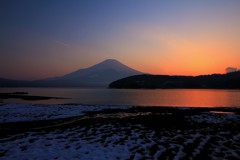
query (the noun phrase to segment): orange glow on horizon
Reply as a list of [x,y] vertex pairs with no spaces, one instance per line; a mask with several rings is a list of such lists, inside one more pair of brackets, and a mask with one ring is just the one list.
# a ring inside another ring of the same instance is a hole
[[[145,73],[156,74],[181,75],[190,75],[194,76],[198,75],[215,74],[224,74],[227,67],[231,66],[239,68],[240,53],[239,55],[240,48],[237,42],[238,37],[236,35],[227,37],[224,35],[219,35],[219,33],[209,33],[209,31],[202,31],[206,34],[201,33],[197,33],[193,35],[185,35],[181,33],[172,33],[171,30],[160,28],[157,33],[156,30],[142,29],[137,27],[132,30],[135,31],[135,37],[143,44],[142,46],[138,46],[134,44],[126,44],[127,48],[126,46],[120,53],[130,53],[134,53],[134,55],[138,55],[136,63],[131,60],[135,57],[127,57],[130,59],[123,59],[122,63],[127,62],[126,64],[132,67]],[[144,44],[145,43],[148,45],[144,46]]]

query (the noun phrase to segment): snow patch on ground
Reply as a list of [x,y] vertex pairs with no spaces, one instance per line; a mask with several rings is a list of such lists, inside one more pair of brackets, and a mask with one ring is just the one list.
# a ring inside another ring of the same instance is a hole
[[[225,159],[238,158],[240,155],[239,149],[240,141],[240,133],[234,134],[224,131],[213,134],[205,134],[200,130],[188,130],[170,131],[164,130],[161,132],[156,132],[142,125],[134,124],[122,124],[109,122],[104,124],[99,123],[91,125],[90,127],[83,127],[79,126],[65,129],[57,129],[52,131],[30,132],[15,135],[0,139],[0,146],[1,160],[11,160],[34,159],[38,160],[49,159],[56,159],[60,160],[69,159],[96,159],[100,160],[111,159],[157,159],[174,159],[176,160],[184,158],[193,159],[204,159],[207,157],[200,157],[204,155],[211,157],[214,159]],[[226,139],[226,137],[230,137],[230,139]]]
[[236,114],[221,114],[209,112],[203,112],[203,113],[195,115],[189,116],[187,117],[188,121],[190,121],[200,123],[212,123],[216,124],[225,123],[229,122],[229,120],[233,120],[237,118],[238,117],[240,116]]
[[77,105],[49,105],[29,104],[6,104],[0,106],[0,123],[9,122],[31,121],[36,120],[47,120],[63,118],[78,116],[81,116],[85,114],[83,113],[94,111],[99,111],[107,109],[128,109],[132,107],[128,106],[97,106]]

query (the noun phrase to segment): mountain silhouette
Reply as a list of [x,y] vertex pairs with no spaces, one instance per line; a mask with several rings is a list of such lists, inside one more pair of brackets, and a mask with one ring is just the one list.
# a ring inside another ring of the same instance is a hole
[[130,76],[142,74],[142,73],[127,66],[116,60],[112,59],[107,59],[107,60],[92,66],[88,68],[78,70],[65,75],[60,77],[47,78],[47,79],[32,81],[18,81],[2,79],[3,80],[2,82],[0,78],[0,87],[10,87],[14,86],[14,87],[18,86],[25,87],[107,87],[107,85],[113,81]]
[[85,69],[81,69],[71,73],[63,76],[61,79],[68,80],[77,80],[82,82],[95,83],[104,83],[106,84],[115,80],[132,75],[137,75],[142,73],[140,72],[135,70],[123,64],[116,60],[112,59],[108,59],[100,63]]

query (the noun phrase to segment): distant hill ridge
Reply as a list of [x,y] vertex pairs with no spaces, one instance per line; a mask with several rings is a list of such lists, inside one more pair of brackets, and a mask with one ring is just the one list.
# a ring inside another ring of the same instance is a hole
[[108,59],[104,61],[92,66],[88,68],[80,69],[60,77],[54,77],[40,80],[32,81],[26,81],[10,80],[2,78],[0,78],[0,87],[107,87],[109,83],[116,80],[127,77],[129,76],[142,74],[142,72],[133,69],[129,67],[114,59]]
[[126,88],[131,89],[129,88],[139,89],[143,88],[150,89],[161,88],[165,89],[172,88],[193,88],[220,89],[240,89],[240,71],[235,71],[237,72],[233,72],[226,74],[214,74],[210,75],[190,76],[180,76],[158,75],[140,75],[132,76],[125,78],[112,82],[109,86],[109,88],[117,88],[121,89]]

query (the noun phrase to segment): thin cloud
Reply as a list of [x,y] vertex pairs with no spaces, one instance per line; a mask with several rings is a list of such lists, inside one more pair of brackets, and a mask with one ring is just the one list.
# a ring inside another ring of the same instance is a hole
[[238,69],[233,67],[227,67],[226,69],[226,73],[230,73],[238,71]]
[[69,48],[73,46],[65,42],[56,40],[55,43],[64,47],[65,47]]

